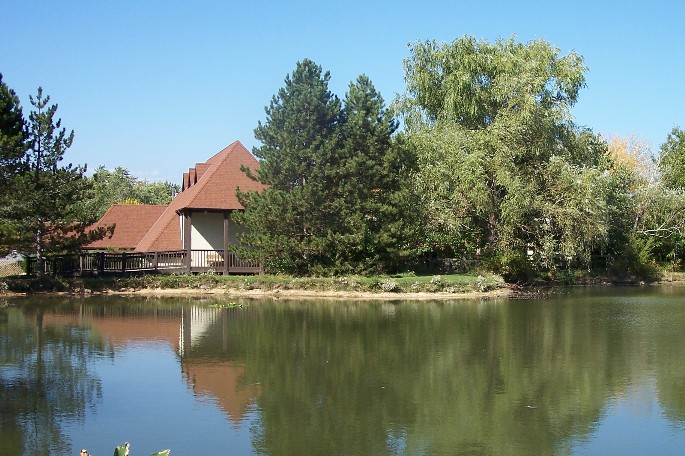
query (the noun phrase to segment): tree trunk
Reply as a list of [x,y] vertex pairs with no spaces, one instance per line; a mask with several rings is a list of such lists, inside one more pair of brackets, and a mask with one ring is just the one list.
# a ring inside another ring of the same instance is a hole
[[43,239],[42,230],[39,228],[36,235],[36,275],[40,276],[44,275],[45,271],[45,264],[43,256],[43,249],[42,245],[43,243]]

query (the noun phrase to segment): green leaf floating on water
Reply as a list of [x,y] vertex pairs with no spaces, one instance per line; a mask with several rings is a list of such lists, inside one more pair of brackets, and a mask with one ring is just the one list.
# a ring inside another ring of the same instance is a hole
[[241,308],[245,306],[245,305],[238,303],[234,302],[231,302],[227,303],[219,303],[211,304],[210,307],[215,308]]

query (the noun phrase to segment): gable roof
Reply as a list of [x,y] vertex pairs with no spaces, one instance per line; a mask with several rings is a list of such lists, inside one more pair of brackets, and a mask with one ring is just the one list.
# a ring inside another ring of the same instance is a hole
[[148,251],[177,250],[182,248],[180,225],[178,215],[187,210],[196,211],[219,211],[244,209],[236,197],[236,189],[260,191],[264,189],[264,185],[248,177],[241,169],[242,164],[254,170],[258,169],[260,162],[237,140],[216,154],[204,163],[199,163],[183,175],[183,182],[182,191],[176,196],[141,240],[136,247],[135,251]]
[[167,207],[166,205],[146,205],[124,204],[113,204],[106,212],[97,223],[93,224],[93,229],[115,225],[115,229],[112,235],[84,246],[85,249],[100,249],[113,248],[119,250],[133,250],[147,232],[148,228],[154,224]]

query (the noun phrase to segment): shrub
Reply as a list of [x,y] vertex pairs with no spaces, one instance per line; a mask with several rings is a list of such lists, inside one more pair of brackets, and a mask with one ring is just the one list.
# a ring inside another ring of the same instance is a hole
[[523,252],[519,253],[515,252],[505,252],[493,258],[492,263],[493,270],[501,275],[507,283],[529,284],[538,276],[533,264]]
[[402,290],[398,283],[395,280],[391,279],[385,279],[380,282],[380,287],[383,292],[401,292]]

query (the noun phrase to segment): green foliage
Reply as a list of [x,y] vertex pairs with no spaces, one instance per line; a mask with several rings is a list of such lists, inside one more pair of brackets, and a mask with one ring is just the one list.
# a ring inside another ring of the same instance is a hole
[[654,281],[660,279],[661,273],[659,266],[652,255],[652,250],[654,246],[654,238],[642,236],[631,236],[622,256],[619,257],[612,265],[610,272],[617,280],[626,280],[630,281],[639,280]]
[[525,252],[518,252],[506,251],[497,255],[490,259],[489,264],[492,269],[499,271],[503,278],[507,283],[528,284],[532,283],[537,276],[536,268],[531,258],[528,257]]
[[661,174],[661,179],[666,187],[680,189],[685,189],[685,131],[675,127],[669,134],[665,143],[661,145],[658,167]]
[[22,160],[26,147],[25,143],[27,134],[26,125],[18,98],[15,92],[4,83],[0,73],[0,176],[3,182],[7,182],[17,171],[22,165]]
[[643,244],[649,247],[650,256],[654,259],[661,262],[677,260],[678,255],[682,256],[684,252],[685,234],[685,220],[682,216],[685,212],[685,188],[676,189],[667,187],[662,182],[639,187],[634,194],[635,210],[634,236]]
[[310,60],[306,59],[298,63],[291,76],[287,74],[284,85],[272,99],[269,106],[265,108],[267,119],[265,124],[259,122],[254,135],[263,144],[253,150],[254,155],[262,161],[258,173],[259,180],[278,190],[287,190],[305,186],[311,175],[316,172],[322,173],[325,156],[325,152],[330,150],[329,140],[333,135],[339,119],[341,105],[339,99],[328,90],[329,72],[322,73],[322,68]]
[[590,131],[576,127],[571,120],[570,110],[584,84],[584,65],[581,57],[574,53],[561,57],[558,49],[541,40],[522,45],[511,39],[492,44],[465,37],[448,44],[432,42],[417,43],[411,47],[411,57],[405,61],[407,92],[394,106],[402,112],[408,128],[408,141],[418,152],[418,170],[413,180],[425,231],[419,233],[414,245],[417,250],[445,255],[482,253],[502,256],[493,262],[505,276],[517,281],[530,277],[527,250],[535,251],[534,269],[553,268],[553,258],[559,256],[589,261],[590,254],[606,247],[617,220],[610,204],[626,191],[622,180],[610,173],[605,143]]
[[47,275],[41,275],[39,276],[18,276],[6,278],[6,282],[9,290],[16,293],[55,292],[74,291],[72,279]]
[[685,212],[685,132],[675,127],[668,136],[666,141],[661,147],[661,152],[657,163],[660,174],[659,179],[650,181],[646,180],[637,181],[631,194],[633,219],[631,228],[626,230],[630,237],[628,244],[632,247],[626,251],[627,258],[632,258],[636,266],[630,270],[639,275],[654,276],[655,263],[675,265],[685,254],[685,220],[682,216]]
[[585,84],[584,73],[586,69],[582,57],[572,52],[563,58],[558,56],[559,50],[543,40],[534,41],[527,44],[518,43],[513,38],[497,41],[493,44],[465,36],[449,44],[432,41],[420,42],[410,46],[411,55],[405,62],[405,78],[407,82],[407,95],[400,101],[409,126],[428,124],[433,125],[441,121],[456,123],[470,130],[484,128],[496,121],[498,115],[514,112],[523,116],[537,116],[542,112],[566,115],[569,107],[576,102],[579,91]]
[[0,74],[0,178],[2,185],[0,192],[0,256],[3,256],[15,248],[11,240],[16,234],[17,226],[8,209],[14,198],[15,177],[24,167],[23,157],[26,149],[27,128],[17,94],[2,81],[2,74]]
[[405,177],[413,165],[413,155],[392,138],[398,124],[384,105],[383,99],[366,76],[361,76],[350,85],[343,104],[328,89],[329,74],[308,59],[299,63],[266,109],[267,123],[259,123],[254,134],[263,144],[253,152],[262,161],[255,177],[270,187],[260,193],[238,193],[245,210],[233,218],[248,229],[240,238],[244,246],[243,255],[260,258],[268,271],[298,274],[328,275],[351,272],[378,272],[398,267],[405,233],[403,214],[407,212],[407,198],[402,197]]
[[79,219],[78,205],[87,195],[90,189],[84,175],[86,166],[63,165],[64,154],[72,143],[74,134],[61,127],[61,119],[55,119],[57,104],[50,105],[50,96],[44,96],[40,87],[35,98],[29,97],[33,108],[30,114],[19,167],[14,168],[8,177],[8,185],[3,187],[1,199],[5,201],[0,217],[4,222],[0,224],[4,244],[23,253],[35,252],[38,257],[38,271],[42,271],[42,257],[47,253],[71,251],[106,234],[106,229],[87,231],[87,227],[95,220]]
[[92,177],[88,178],[93,187],[90,197],[83,201],[80,210],[84,219],[98,219],[114,204],[170,204],[173,194],[180,190],[179,185],[168,182],[150,182],[133,177],[128,170],[122,167],[116,167],[113,171],[109,171],[102,166],[97,168]]

